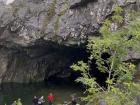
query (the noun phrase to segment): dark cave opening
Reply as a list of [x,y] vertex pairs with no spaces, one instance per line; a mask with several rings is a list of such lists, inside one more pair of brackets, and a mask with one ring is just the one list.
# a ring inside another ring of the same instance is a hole
[[[59,56],[61,56],[65,57],[71,61],[63,67],[61,68],[60,66],[60,69],[63,69],[62,71],[58,72],[53,75],[49,76],[49,77],[44,79],[44,81],[46,85],[51,84],[68,84],[72,83],[73,85],[73,83],[77,85],[79,85],[79,83],[75,83],[75,79],[81,76],[80,73],[81,72],[76,72],[71,69],[70,70],[70,66],[74,63],[77,63],[78,61],[83,60],[84,62],[88,62],[88,59],[89,53],[87,52],[86,45],[81,45],[85,47],[81,47],[77,46],[72,47],[66,46],[60,46],[54,50]],[[98,72],[97,65],[94,63],[97,61],[93,60],[90,66],[91,66],[91,68],[90,72],[92,76],[96,78],[97,82],[102,86],[105,86],[105,81],[107,77],[108,74],[102,73],[99,71]],[[68,72],[69,72],[71,73],[67,76],[61,76],[63,75],[63,70],[68,70]],[[109,56],[105,54],[104,53],[103,57],[106,58]],[[51,65],[49,68],[51,69]],[[58,67],[57,69],[59,69]],[[45,77],[47,77],[46,75]],[[46,74],[47,76],[47,73]]]
[[[91,62],[90,69],[91,69],[90,73],[92,77],[95,77],[97,82],[102,86],[105,88],[106,88],[106,82],[105,82],[108,76],[108,73],[104,73],[98,70],[96,63],[96,61],[94,58]],[[105,53],[103,53],[102,56],[103,59],[106,59],[110,57],[109,54]]]
[[[69,68],[73,63],[77,63],[78,61],[83,60],[84,62],[88,62],[89,53],[86,48],[86,44],[80,45],[82,46],[74,45],[66,46],[64,45],[52,42],[47,42],[40,40],[34,45],[24,48],[22,48],[18,50],[14,50],[12,55],[14,58],[14,55],[16,59],[15,59],[17,64],[15,65],[16,69],[21,69],[22,71],[26,70],[27,73],[31,73],[31,77],[32,76],[32,72],[29,72],[29,70],[37,72],[36,76],[35,74],[35,79],[34,81],[34,76],[29,82],[29,83],[33,83],[36,82],[35,80],[38,80],[38,77],[42,82],[43,78],[45,80],[43,81],[46,85],[51,84],[63,84],[76,83],[74,82],[76,78],[81,76],[79,72],[76,72]],[[91,68],[90,72],[92,76],[97,78],[97,82],[103,86],[105,85],[105,81],[107,76],[108,75],[100,72],[99,72],[95,63],[95,60],[93,60],[90,66],[91,66]],[[106,56],[108,55],[104,55],[104,58],[108,57]],[[13,62],[13,60],[10,61]],[[10,64],[13,65],[13,63]],[[41,72],[44,71],[46,72]],[[28,79],[27,82],[28,83]]]
[[[78,61],[82,60],[86,62],[87,62],[88,54],[86,51],[85,44],[84,47],[72,46],[74,47],[64,46],[59,46],[59,47],[55,49],[55,53],[56,51],[58,55],[65,58],[69,60],[70,61],[66,64],[65,65],[65,66],[61,68],[60,66],[60,69],[63,69],[59,71],[61,72],[57,72],[57,73],[53,75],[48,78],[46,78],[44,79],[45,83],[45,84],[49,85],[47,84],[73,84],[76,78],[80,76],[80,73],[76,72],[73,71],[70,67],[73,63],[77,63]],[[64,71],[69,72],[69,73],[66,77],[65,75],[68,73],[64,73],[64,77],[63,75],[62,77]],[[50,66],[49,68],[51,69],[52,67]]]

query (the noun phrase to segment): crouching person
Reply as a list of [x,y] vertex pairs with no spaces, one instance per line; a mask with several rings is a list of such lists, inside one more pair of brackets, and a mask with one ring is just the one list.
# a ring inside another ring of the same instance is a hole
[[44,97],[45,96],[41,96],[38,100],[38,105],[44,105],[45,102]]

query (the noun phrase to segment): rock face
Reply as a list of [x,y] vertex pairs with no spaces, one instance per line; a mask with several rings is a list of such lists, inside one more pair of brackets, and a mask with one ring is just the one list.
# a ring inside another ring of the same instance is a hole
[[[117,1],[111,0],[16,0],[6,6],[5,0],[0,0],[0,82],[27,82],[41,81],[48,77],[52,75],[61,74],[68,76],[70,75],[69,65],[71,65],[75,58],[77,59],[73,53],[73,50],[69,51],[72,47],[77,45],[77,48],[81,44],[85,43],[87,38],[91,35],[96,35],[96,34],[104,19],[110,15],[114,9],[115,5],[120,5],[124,7],[126,11],[125,10],[126,15],[128,11],[132,9],[137,9],[137,0],[128,0],[127,4],[124,0],[115,0]],[[68,52],[65,51],[68,50]]]
[[[19,49],[1,47],[0,52],[0,81],[3,83],[8,82],[25,83],[29,83],[38,82],[49,79],[49,77],[54,76],[55,74],[56,78],[66,78],[70,77],[71,74],[69,66],[73,64],[72,63],[81,59],[81,56],[85,54],[85,49],[79,48],[67,47],[62,45],[58,45],[57,43],[48,42],[44,43],[41,42],[41,44],[39,43],[34,46],[27,47],[23,47]],[[80,52],[81,53],[77,56],[75,55]]]

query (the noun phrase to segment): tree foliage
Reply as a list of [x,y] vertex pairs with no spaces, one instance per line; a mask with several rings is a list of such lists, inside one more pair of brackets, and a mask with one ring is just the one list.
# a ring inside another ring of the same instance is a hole
[[[140,84],[133,81],[133,77],[136,69],[134,64],[130,62],[125,62],[124,60],[129,51],[140,51],[139,47],[138,47],[140,43],[140,20],[133,16],[129,21],[127,24],[123,24],[124,20],[123,16],[122,18],[123,10],[121,7],[117,6],[114,11],[115,12],[113,16],[109,19],[106,19],[103,23],[102,27],[100,29],[101,36],[99,37],[93,37],[89,39],[89,44],[88,42],[87,48],[90,53],[90,55],[88,63],[84,63],[83,61],[80,61],[76,64],[72,64],[71,68],[76,71],[80,71],[82,76],[75,81],[83,83],[85,87],[86,85],[86,90],[87,96],[82,98],[83,100],[87,101],[87,105],[99,105],[97,104],[101,99],[105,100],[106,104],[109,105],[135,105],[135,97],[140,94]],[[97,83],[96,78],[91,76],[89,72],[90,72],[90,64],[93,59],[95,59],[97,67],[100,72],[107,73],[108,75],[106,80],[105,81],[106,85],[105,88],[101,86]],[[109,57],[105,59],[101,56],[106,53],[110,56]],[[117,28],[113,28],[111,24],[115,24]]]

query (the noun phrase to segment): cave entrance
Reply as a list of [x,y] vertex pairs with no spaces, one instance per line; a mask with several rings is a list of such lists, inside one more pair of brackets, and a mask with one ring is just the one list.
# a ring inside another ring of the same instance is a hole
[[[52,60],[50,60],[50,63],[45,74],[45,78],[44,80],[45,84],[69,84],[73,83],[78,84],[76,83],[75,83],[75,79],[80,76],[81,76],[79,72],[76,72],[71,69],[70,70],[70,66],[74,63],[78,62],[78,61],[82,60],[87,63],[89,54],[86,49],[86,45],[83,46],[85,47],[73,46],[72,47],[66,46],[62,46],[56,47],[51,51],[55,51],[55,54],[52,56],[54,56]],[[98,70],[94,59],[91,64],[91,70],[90,72],[92,76],[97,78],[97,82],[103,86],[105,85],[105,81],[107,76],[107,74],[102,73],[99,71]],[[109,56],[108,55],[104,55],[105,58]]]
[[[34,69],[38,69],[36,71],[38,72],[39,76],[43,76],[45,84],[52,83],[56,84],[61,83],[74,82],[75,79],[80,76],[80,74],[79,72],[75,72],[69,67],[74,63],[76,63],[81,60],[85,62],[88,62],[89,53],[88,53],[86,48],[86,44],[79,46],[67,46],[52,42],[46,42],[41,40],[33,46],[32,46],[28,48],[24,49],[25,51],[28,55],[31,60],[31,62],[34,61],[36,61],[30,64],[33,65],[36,63],[36,65]],[[95,62],[95,60],[93,60],[91,66],[91,75],[97,78],[97,80],[100,84],[104,85],[104,83],[106,79],[106,74],[100,73],[97,69]],[[46,72],[41,72],[44,71]]]
[[61,84],[66,83],[73,83],[75,79],[79,76],[80,76],[80,73],[74,72],[70,67],[72,64],[77,62],[81,60],[85,61],[86,62],[88,57],[88,53],[86,52],[86,48],[84,44],[84,47],[78,46],[68,46],[58,45],[60,46],[53,48],[55,49],[51,51],[56,51],[51,53],[53,55],[53,59],[51,59],[48,66],[47,67],[45,75],[45,79],[44,80],[45,84],[52,84],[50,83],[56,84],[63,83]]

